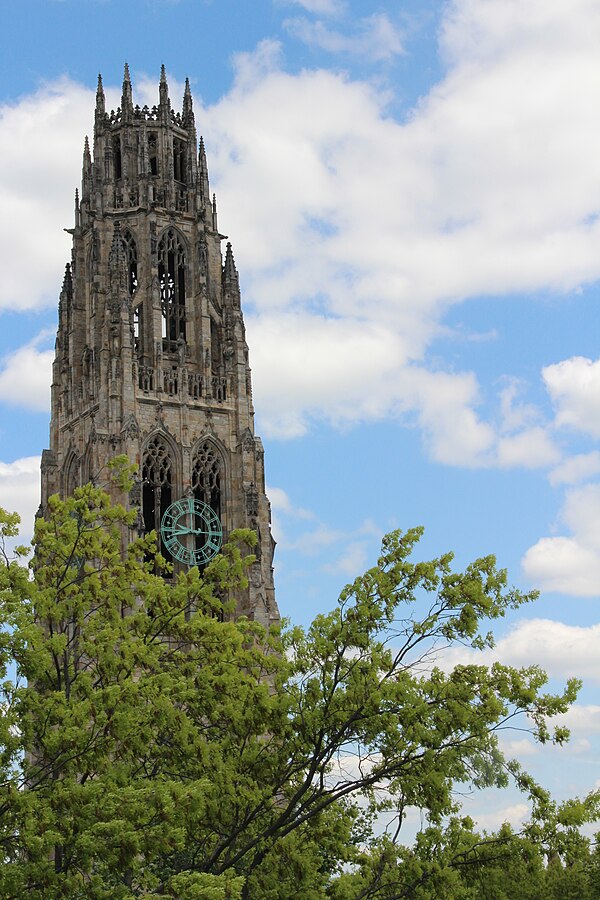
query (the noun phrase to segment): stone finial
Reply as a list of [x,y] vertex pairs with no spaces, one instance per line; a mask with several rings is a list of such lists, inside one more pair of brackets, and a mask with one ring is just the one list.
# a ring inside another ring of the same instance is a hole
[[200,198],[203,204],[209,203],[210,191],[207,162],[204,141],[201,135],[200,140],[198,158],[198,187]]
[[97,131],[104,119],[106,110],[105,107],[105,97],[101,74],[99,74],[98,79],[96,95],[95,118],[95,125]]
[[170,102],[168,92],[168,87],[165,67],[163,63],[161,66],[161,71],[159,87],[159,107],[162,121],[166,123],[169,121],[170,107]]
[[62,290],[68,293],[72,290],[72,281],[71,264],[67,263],[65,266],[65,271],[63,281]]
[[88,136],[86,135],[84,142],[82,172],[82,197],[87,197],[91,188],[92,168],[92,164],[91,155]]
[[125,121],[130,121],[133,116],[133,108],[132,87],[130,77],[128,64],[125,62],[124,69],[124,77],[122,89],[121,107],[123,119]]
[[234,259],[231,242],[228,242],[226,246],[226,250],[224,268],[224,275],[225,279],[232,278],[237,278],[237,272]]
[[195,121],[193,109],[193,101],[190,87],[189,78],[186,77],[183,101],[182,124],[188,129],[193,128],[195,124]]

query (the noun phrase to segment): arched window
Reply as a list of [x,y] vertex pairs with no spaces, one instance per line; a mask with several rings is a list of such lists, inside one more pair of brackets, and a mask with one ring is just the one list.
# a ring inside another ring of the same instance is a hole
[[114,168],[114,176],[116,180],[121,179],[122,175],[121,138],[119,134],[114,135],[112,140]]
[[76,487],[80,486],[80,477],[78,459],[72,451],[64,467],[64,494],[66,498],[72,496]]
[[219,375],[221,370],[222,356],[220,333],[219,327],[215,321],[211,318],[210,326],[211,342],[211,370],[213,375]]
[[[137,248],[135,240],[133,236],[129,230],[125,230],[121,238],[123,250],[127,263],[127,283],[129,295],[133,297],[138,287]],[[142,343],[141,345],[143,331],[142,320],[143,309],[141,303],[134,307],[134,338],[135,348],[139,356],[142,352]]]
[[124,253],[127,261],[128,279],[128,288],[130,296],[133,296],[137,288],[137,249],[135,239],[129,230],[125,230],[122,235],[122,241]]
[[158,246],[158,270],[160,289],[162,313],[162,333],[164,349],[168,352],[175,352],[177,348],[177,342],[186,337],[185,294],[185,252],[183,244],[174,229],[168,229],[162,237]]
[[159,549],[168,561],[172,561],[171,556],[166,547],[161,547],[160,540],[160,523],[164,513],[172,501],[173,465],[168,449],[159,437],[155,437],[149,443],[144,454],[142,469],[142,512],[146,534],[155,529],[157,536]]
[[158,175],[158,135],[154,132],[150,132],[148,135],[148,152],[150,169],[150,173],[153,177]]
[[186,183],[185,171],[186,155],[185,157],[186,143],[180,139],[174,138],[173,144],[174,177],[176,181]]
[[192,472],[192,487],[195,499],[205,503],[221,518],[221,509],[222,463],[220,457],[210,442],[206,441],[196,452]]

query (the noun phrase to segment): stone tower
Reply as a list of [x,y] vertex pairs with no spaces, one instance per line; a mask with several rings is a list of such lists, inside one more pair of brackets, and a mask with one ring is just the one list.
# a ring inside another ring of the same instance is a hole
[[279,618],[274,595],[269,503],[265,493],[263,446],[254,433],[251,379],[237,271],[229,242],[223,260],[215,197],[211,197],[203,140],[198,147],[191,92],[186,79],[182,113],[172,111],[164,67],[161,71],[158,106],[133,105],[131,82],[126,64],[120,109],[107,113],[101,76],[97,87],[93,149],[85,138],[81,193],[76,192],[71,262],[66,267],[59,305],[59,319],[53,375],[50,447],[42,456],[42,510],[53,492],[67,497],[76,486],[99,476],[111,458],[123,453],[138,466],[140,479],[126,502],[140,509],[139,529],[158,531],[166,507],[181,498],[194,498],[208,504],[220,517],[225,538],[234,527],[250,527],[258,533],[257,560],[250,573],[250,586],[237,600],[237,611],[267,625]]

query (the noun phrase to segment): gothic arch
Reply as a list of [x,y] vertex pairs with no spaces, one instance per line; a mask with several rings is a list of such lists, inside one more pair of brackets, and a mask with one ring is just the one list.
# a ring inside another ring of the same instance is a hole
[[196,441],[191,453],[191,488],[196,499],[209,505],[222,521],[226,518],[226,505],[228,493],[227,486],[228,467],[224,450],[212,436],[205,436]]
[[83,483],[93,482],[96,474],[94,471],[94,459],[93,442],[89,439],[83,457],[82,468]]
[[125,256],[127,261],[128,283],[128,289],[130,296],[134,295],[137,289],[138,283],[138,279],[137,264],[138,260],[137,245],[134,235],[129,228],[125,228],[121,235],[121,240]]
[[178,450],[173,442],[164,431],[157,429],[146,438],[142,450],[141,459],[142,505],[141,509],[145,533],[155,530],[157,534],[158,547],[166,558],[171,562],[171,556],[167,549],[160,546],[160,524],[165,511],[175,498],[179,481],[178,474],[181,468]]
[[160,231],[158,238],[158,247],[161,243],[170,232],[175,236],[187,254],[188,248],[188,242],[183,232],[175,224],[169,224]]
[[186,339],[186,286],[188,277],[187,272],[187,242],[180,231],[172,225],[163,230],[158,241],[157,249],[158,261],[158,275],[162,316],[162,329],[163,347],[168,352],[176,352],[178,342]]
[[67,498],[73,495],[75,488],[80,486],[80,479],[79,460],[74,450],[71,448],[67,454],[63,468],[62,478],[63,484],[63,496]]

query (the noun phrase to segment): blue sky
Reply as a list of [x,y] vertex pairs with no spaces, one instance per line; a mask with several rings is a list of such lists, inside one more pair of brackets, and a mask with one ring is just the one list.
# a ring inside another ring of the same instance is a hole
[[[391,528],[424,524],[423,555],[454,549],[459,566],[493,551],[518,586],[543,590],[539,601],[499,627],[497,655],[515,665],[540,662],[556,683],[575,673],[586,679],[579,703],[568,718],[574,736],[568,750],[536,750],[523,734],[509,748],[560,795],[588,791],[598,782],[600,590],[600,152],[600,8],[596,0],[418,0],[376,3],[339,0],[32,0],[4,8],[0,60],[0,257],[0,504],[21,511],[28,526],[38,502],[38,456],[48,440],[48,385],[58,297],[65,262],[84,137],[91,127],[97,73],[102,71],[110,105],[118,105],[124,61],[130,64],[136,101],[155,103],[160,63],[166,64],[173,106],[179,107],[185,76],[189,76],[219,208],[219,227],[231,237],[241,279],[253,372],[258,431],[265,441],[277,550],[277,595],[283,614],[303,623],[333,604],[342,585],[375,559],[381,535]],[[471,801],[482,826],[527,815],[517,795]]]

